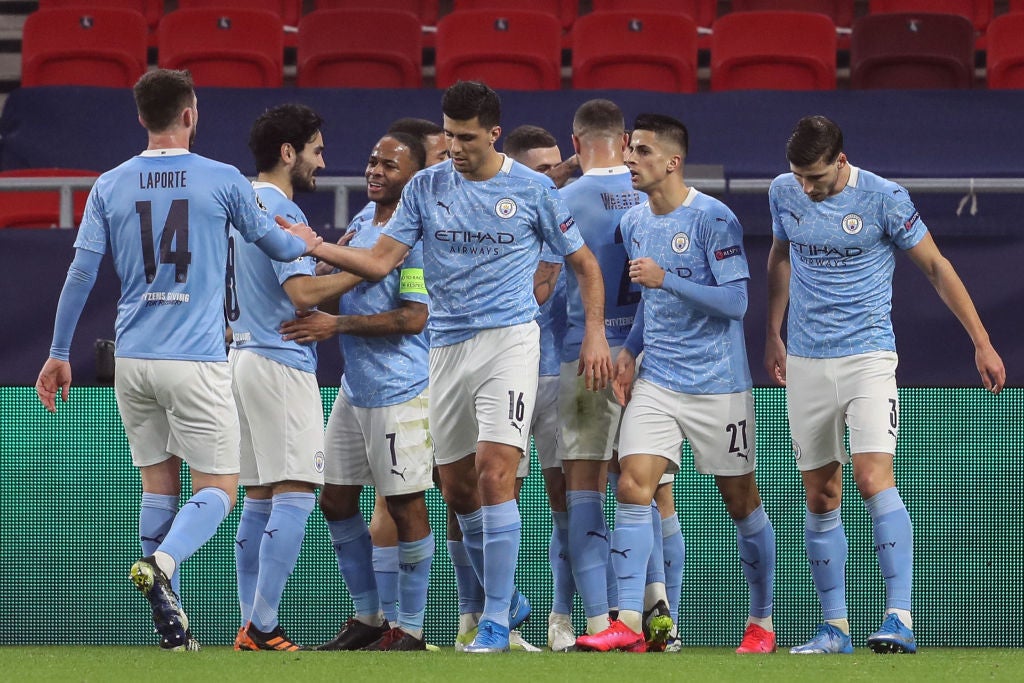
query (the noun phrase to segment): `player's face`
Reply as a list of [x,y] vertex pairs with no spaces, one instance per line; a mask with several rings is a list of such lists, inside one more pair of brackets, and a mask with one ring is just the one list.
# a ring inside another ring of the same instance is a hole
[[479,175],[485,164],[494,152],[493,147],[501,132],[500,126],[486,128],[480,124],[478,117],[467,120],[455,120],[444,115],[443,125],[450,155],[456,171],[470,178],[474,178]]
[[558,146],[544,148],[534,148],[523,152],[513,158],[517,161],[538,172],[545,173],[562,161],[560,151]]
[[667,177],[671,168],[675,167],[681,162],[679,152],[658,139],[653,131],[637,130],[632,133],[624,162],[630,170],[632,184],[635,189],[647,193]]
[[397,204],[403,188],[416,171],[408,148],[393,138],[383,137],[376,145],[370,155],[365,172],[368,198],[378,204],[387,206]]
[[811,201],[820,202],[838,193],[845,187],[845,183],[840,183],[848,163],[844,153],[840,153],[835,161],[827,162],[823,158],[808,166],[797,166],[790,163],[790,168],[805,194]]
[[317,132],[305,145],[302,151],[297,155],[296,160],[291,172],[291,180],[294,191],[314,191],[316,187],[315,173],[326,166],[323,157],[324,146],[321,131]]
[[426,150],[426,168],[447,160],[449,156],[448,144],[443,133],[426,136],[423,140],[424,146]]

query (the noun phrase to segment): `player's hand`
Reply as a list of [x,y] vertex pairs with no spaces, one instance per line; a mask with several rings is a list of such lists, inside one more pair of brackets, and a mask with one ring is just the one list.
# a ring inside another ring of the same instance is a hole
[[976,365],[981,376],[984,387],[993,394],[998,394],[1005,384],[1006,374],[1002,359],[991,345],[977,348],[975,356]]
[[35,385],[38,398],[46,409],[52,413],[56,413],[56,397],[59,389],[60,390],[62,402],[67,402],[69,389],[72,381],[71,367],[69,362],[52,358],[48,358],[40,372]]
[[665,275],[665,271],[654,261],[648,257],[643,257],[629,261],[629,275],[631,282],[649,288],[660,288],[663,283]]
[[764,361],[764,366],[769,375],[775,382],[781,386],[786,386],[786,350],[785,345],[781,338],[777,336],[767,338],[766,343]]
[[317,310],[297,311],[295,319],[283,323],[279,329],[284,341],[294,341],[301,344],[309,344],[327,339],[337,334],[337,328],[338,316],[331,315]]
[[631,395],[635,372],[636,363],[635,358],[631,352],[625,349],[621,349],[615,362],[615,378],[612,385],[614,395],[617,400],[622,406],[626,406],[631,398]]
[[[332,274],[340,271],[335,266],[324,261],[319,261],[315,267],[315,275],[322,276]],[[347,246],[351,241],[355,235],[355,230],[348,230],[339,237],[336,243],[339,246]]]
[[323,238],[318,235],[311,227],[304,223],[292,223],[281,216],[275,216],[275,221],[284,229],[303,240],[306,247],[304,254],[309,254],[318,246],[323,242]]
[[585,332],[581,347],[580,358],[576,375],[584,375],[586,389],[590,391],[600,391],[605,389],[614,377],[614,367],[611,360],[609,347],[603,329],[598,333]]

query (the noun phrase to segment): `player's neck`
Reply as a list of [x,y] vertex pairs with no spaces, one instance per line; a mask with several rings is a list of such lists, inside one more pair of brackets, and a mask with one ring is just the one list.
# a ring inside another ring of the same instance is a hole
[[689,193],[689,188],[680,176],[669,176],[648,192],[648,199],[652,212],[657,215],[664,215],[672,212],[679,208],[685,201]]
[[189,130],[176,129],[172,131],[165,131],[158,133],[149,132],[148,136],[148,150],[173,149],[190,149]]
[[619,140],[608,140],[603,138],[596,141],[581,141],[579,157],[581,171],[585,173],[596,168],[610,168],[624,165],[623,151]]
[[474,172],[461,174],[466,180],[479,182],[488,180],[496,176],[500,171],[506,158],[504,154],[498,152],[492,147],[489,153],[483,162]]
[[287,170],[282,172],[270,171],[260,172],[257,177],[257,181],[269,183],[280,189],[289,200],[293,200],[294,194],[294,189]]
[[376,203],[372,223],[377,226],[382,226],[387,224],[393,215],[397,207],[397,203],[384,205],[385,204]]

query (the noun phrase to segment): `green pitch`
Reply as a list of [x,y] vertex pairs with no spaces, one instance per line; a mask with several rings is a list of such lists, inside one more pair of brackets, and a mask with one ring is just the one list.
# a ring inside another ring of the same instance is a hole
[[340,680],[443,682],[476,680],[495,681],[748,681],[793,683],[797,681],[962,681],[968,679],[990,681],[1019,680],[1024,661],[1024,650],[928,648],[917,655],[881,656],[864,649],[847,656],[796,656],[780,653],[763,656],[739,656],[724,648],[692,648],[677,654],[573,653],[512,653],[505,655],[468,655],[446,648],[436,653],[320,653],[238,653],[226,647],[209,647],[198,653],[168,653],[153,647],[16,646],[0,648],[5,680],[17,681],[56,681],[105,682],[233,680],[248,682],[292,680],[313,683],[320,681],[335,683]]

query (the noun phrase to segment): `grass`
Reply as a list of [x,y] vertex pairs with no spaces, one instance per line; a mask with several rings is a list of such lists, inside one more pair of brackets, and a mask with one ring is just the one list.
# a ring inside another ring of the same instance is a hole
[[140,682],[161,683],[176,681],[300,681],[304,683],[351,681],[393,681],[457,683],[472,680],[494,683],[502,681],[619,681],[628,682],[697,681],[816,682],[900,680],[905,681],[1018,681],[1024,664],[1024,650],[929,648],[914,656],[878,656],[863,648],[849,656],[739,656],[724,648],[689,648],[678,654],[643,655],[615,653],[468,655],[446,648],[437,653],[365,653],[355,652],[239,653],[222,646],[207,647],[198,653],[167,653],[153,647],[85,646],[7,646],[0,648],[0,678],[12,681]]

